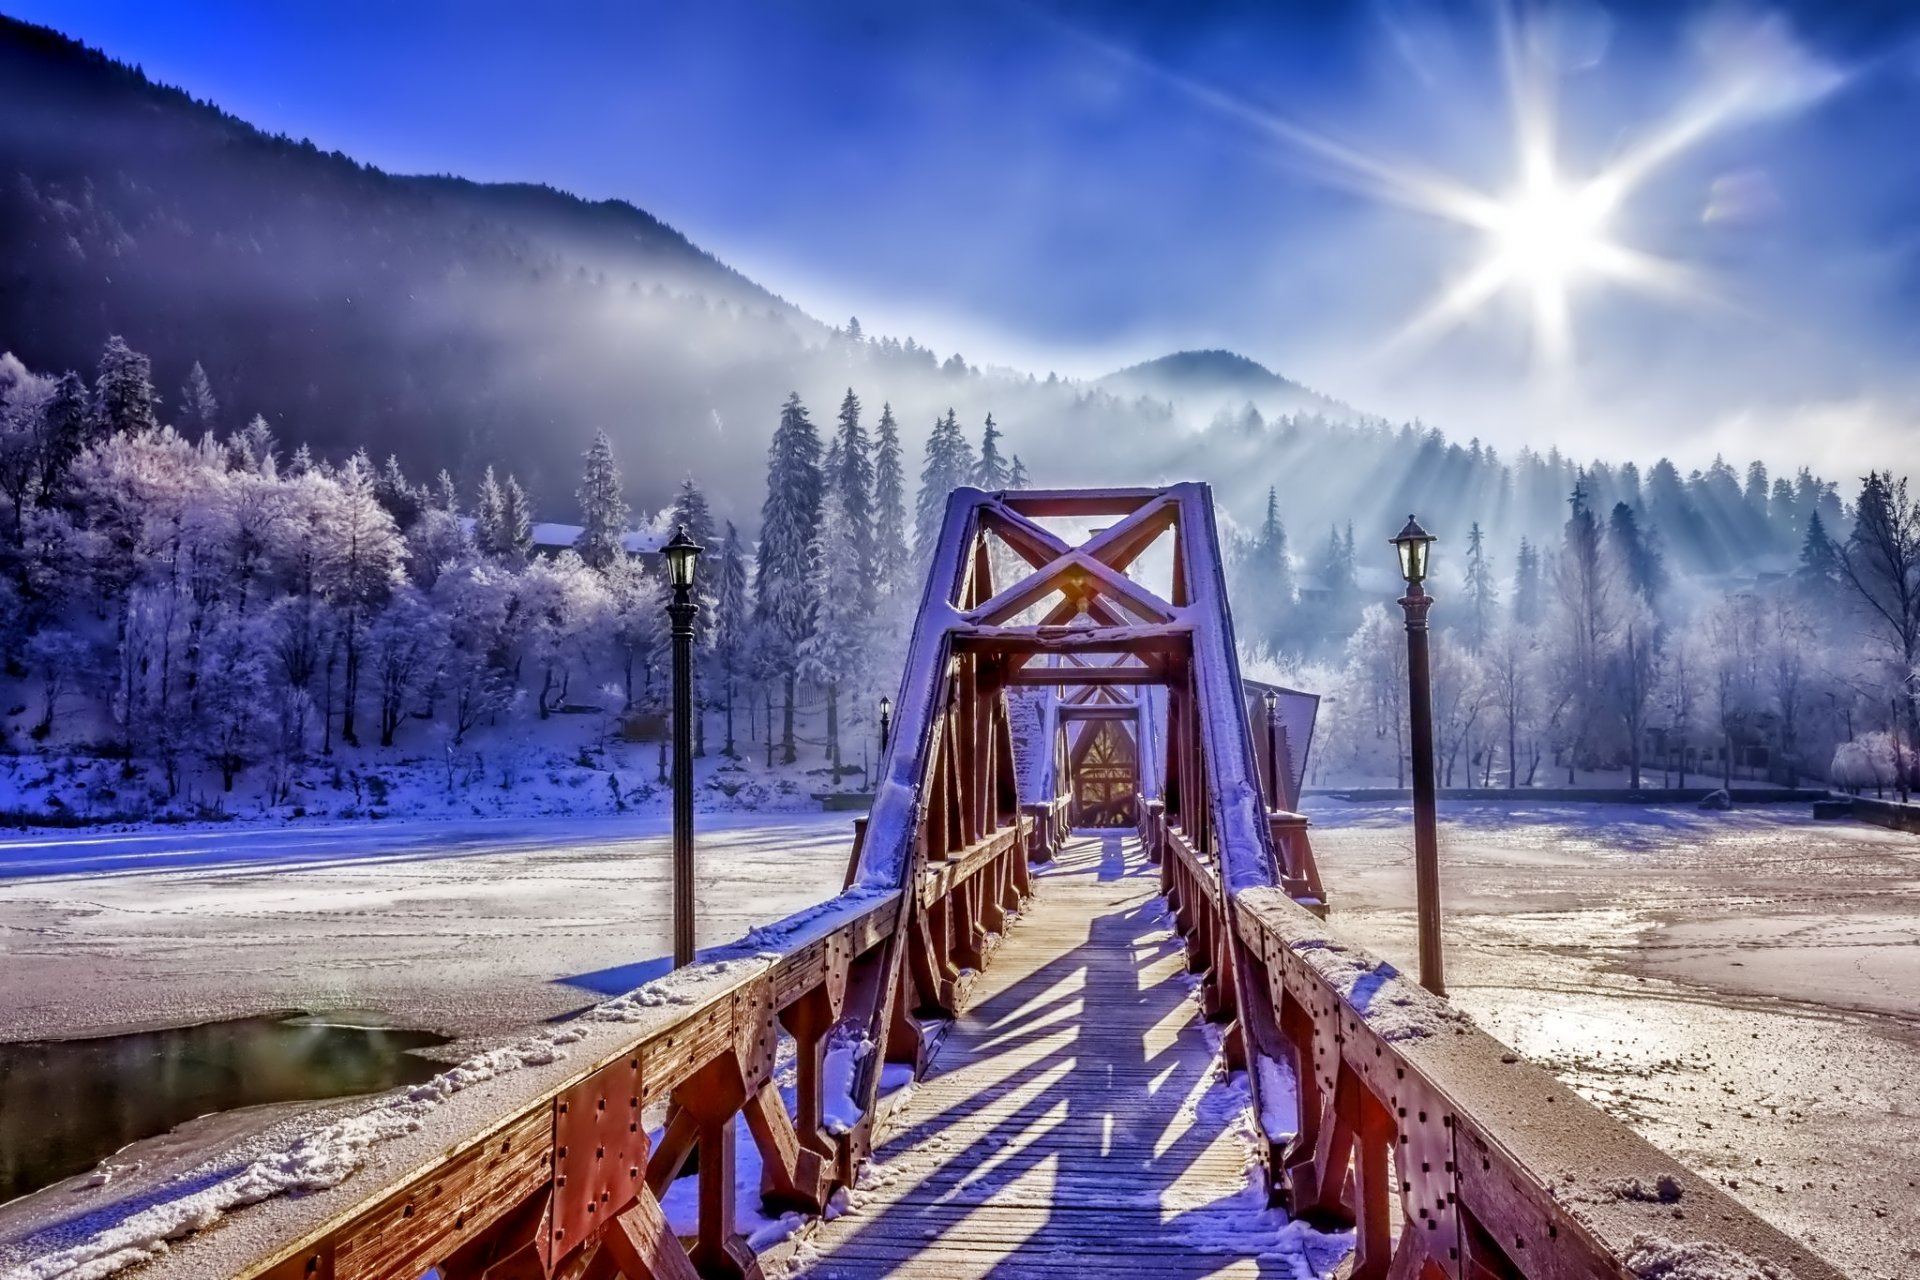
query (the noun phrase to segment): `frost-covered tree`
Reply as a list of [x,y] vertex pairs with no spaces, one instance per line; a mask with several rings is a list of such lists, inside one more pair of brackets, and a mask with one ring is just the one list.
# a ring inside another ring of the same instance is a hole
[[839,410],[827,478],[827,490],[838,494],[842,513],[859,556],[860,575],[857,588],[861,607],[871,613],[878,596],[878,559],[875,543],[875,469],[871,445],[861,419],[861,403],[850,387]]
[[1617,640],[1604,659],[1604,695],[1623,735],[1630,786],[1637,790],[1641,784],[1642,754],[1652,712],[1661,661],[1662,632],[1649,602],[1635,594],[1625,603]]
[[610,598],[603,575],[590,569],[569,549],[555,557],[534,559],[521,575],[517,600],[523,619],[521,642],[524,663],[540,676],[534,700],[539,717],[544,720],[566,703],[576,673],[590,666],[592,654],[604,645],[603,631],[610,618]]
[[506,501],[504,492],[497,480],[492,466],[488,466],[483,473],[476,492],[474,516],[474,539],[478,550],[487,555],[502,556],[510,552],[510,540],[506,524]]
[[516,562],[524,562],[533,550],[533,512],[530,499],[516,477],[509,475],[502,489],[501,521],[500,525],[501,541],[500,553]]
[[117,334],[108,339],[100,359],[91,406],[95,430],[102,434],[129,434],[153,430],[159,425],[157,414],[158,399],[153,385],[150,361],[147,356],[134,350]]
[[255,762],[262,749],[269,711],[267,665],[259,621],[226,611],[206,630],[195,717],[200,752],[220,771],[223,792],[232,792],[238,773]]
[[1507,620],[1493,636],[1485,653],[1485,671],[1503,740],[1508,789],[1522,785],[1523,754],[1525,785],[1531,785],[1539,761],[1538,734],[1543,684],[1541,676],[1541,657],[1536,631],[1514,620]]
[[181,429],[202,433],[216,431],[218,426],[219,406],[209,378],[200,362],[196,359],[180,391]]
[[1498,602],[1498,587],[1491,561],[1485,550],[1485,536],[1479,522],[1475,520],[1469,527],[1465,574],[1465,593],[1469,617],[1468,646],[1475,653],[1482,653],[1494,627]]
[[376,688],[380,745],[390,747],[412,701],[422,697],[438,672],[447,636],[441,619],[414,588],[399,589],[370,628],[366,645]]
[[874,468],[873,508],[874,520],[874,575],[882,594],[889,597],[910,594],[911,554],[907,541],[905,473],[897,424],[889,404],[884,404],[877,428]]
[[719,558],[712,630],[722,706],[724,710],[726,738],[722,753],[731,759],[738,757],[735,739],[735,702],[738,683],[748,673],[751,617],[749,613],[746,556],[738,531],[729,520]]
[[827,691],[827,751],[836,784],[841,770],[840,707],[842,688],[859,680],[866,669],[872,612],[861,603],[861,552],[841,494],[830,488],[825,501],[814,557],[819,572],[818,607],[813,632],[799,645],[800,670],[805,679]]
[[704,492],[690,475],[681,484],[670,507],[666,523],[673,528],[685,528],[689,536],[704,548],[713,549],[716,544],[716,529],[709,502]]
[[1759,677],[1763,634],[1763,613],[1760,603],[1753,595],[1742,594],[1725,597],[1708,610],[1706,621],[1706,709],[1721,738],[1722,786],[1730,788],[1738,741],[1750,730],[1763,709]]
[[779,671],[785,689],[780,751],[785,763],[795,762],[794,724],[798,650],[812,631],[816,606],[814,557],[823,495],[820,438],[796,392],[788,398],[769,449],[768,490],[762,509],[762,529],[756,569],[756,616],[768,661]]
[[457,488],[450,473],[444,468],[438,472],[433,488],[431,503],[436,509],[456,518],[461,514]]
[[622,478],[615,459],[610,439],[604,431],[598,431],[586,454],[583,478],[575,493],[580,506],[582,532],[574,548],[588,567],[603,571],[624,555],[623,539],[629,523],[630,510],[624,496]]
[[1523,537],[1520,541],[1516,556],[1512,603],[1513,619],[1523,626],[1531,627],[1537,625],[1543,617],[1539,550]]
[[[1851,536],[1834,548],[1839,580],[1883,654],[1891,696],[1902,705],[1909,745],[1920,745],[1920,501],[1910,497],[1907,478],[1895,479],[1890,472],[1871,472],[1863,480]],[[1920,778],[1902,778],[1908,788],[1920,783]]]
[[1605,552],[1602,535],[1583,484],[1577,484],[1570,500],[1571,513],[1563,531],[1562,547],[1553,564],[1554,609],[1549,623],[1550,649],[1556,660],[1556,701],[1559,707],[1559,741],[1571,786],[1578,766],[1592,767],[1597,752],[1597,737],[1604,719],[1604,673],[1619,626],[1616,565]]
[[1015,453],[1012,457],[1007,487],[1014,490],[1026,489],[1030,483],[1026,467],[1019,454]]
[[650,690],[669,639],[663,585],[637,558],[621,557],[607,572],[609,638],[620,677],[625,708],[633,709]]
[[996,492],[1008,488],[1009,468],[998,446],[1003,434],[997,426],[991,413],[986,416],[980,453],[974,468],[972,479],[974,486],[989,492]]
[[321,533],[317,571],[321,592],[339,609],[342,668],[340,719],[342,741],[358,746],[356,715],[368,627],[400,579],[405,547],[391,514],[377,500],[373,470],[363,450],[352,455],[341,469]]
[[927,444],[917,499],[914,552],[916,563],[923,568],[931,561],[940,532],[949,495],[955,489],[972,483],[975,465],[971,447],[961,430],[954,411],[950,408],[944,417],[937,419]]
[[397,456],[390,453],[375,479],[375,493],[377,498],[393,517],[398,528],[403,532],[410,530],[425,505],[422,495],[407,480]]
[[1277,488],[1270,486],[1262,521],[1252,536],[1237,539],[1232,567],[1237,633],[1251,651],[1275,657],[1285,650],[1293,614],[1295,588],[1286,532],[1280,517]]

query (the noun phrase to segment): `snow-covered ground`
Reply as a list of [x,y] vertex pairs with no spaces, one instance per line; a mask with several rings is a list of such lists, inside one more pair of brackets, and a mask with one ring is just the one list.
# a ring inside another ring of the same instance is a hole
[[[1920,923],[1920,839],[1866,825],[1813,822],[1801,806],[1765,806],[1725,813],[1603,805],[1499,806],[1443,803],[1440,836],[1447,976],[1453,1000],[1491,1033],[1557,1072],[1567,1083],[1856,1277],[1920,1277]],[[1314,842],[1339,930],[1409,969],[1413,967],[1411,832],[1407,808],[1310,799]]]
[[[349,1013],[461,1037],[500,1034],[580,1008],[663,973],[670,948],[670,821],[650,813],[623,817],[394,822],[305,827],[15,834],[0,839],[0,1033],[10,1040],[93,1034],[291,1009]],[[723,943],[839,891],[850,850],[853,814],[704,815],[697,821],[698,939],[702,947]]]

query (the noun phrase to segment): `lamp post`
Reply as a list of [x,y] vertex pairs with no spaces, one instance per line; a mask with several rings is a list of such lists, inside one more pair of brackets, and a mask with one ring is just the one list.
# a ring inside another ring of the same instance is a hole
[[890,739],[892,705],[890,697],[883,695],[879,702],[879,748],[882,755],[886,753]]
[[696,561],[703,549],[681,526],[662,549],[672,593],[668,606],[673,652],[673,913],[675,969],[691,963],[695,953],[693,835],[693,783],[691,769],[692,670],[693,623],[698,608],[692,593]]
[[1399,601],[1404,610],[1408,649],[1409,701],[1415,844],[1419,978],[1421,985],[1436,995],[1446,995],[1441,944],[1435,794],[1435,778],[1427,615],[1433,600],[1424,590],[1431,544],[1436,540],[1410,515],[1406,526],[1390,541],[1396,548],[1407,593]]
[[1273,689],[1268,689],[1261,695],[1266,718],[1268,769],[1267,806],[1269,810],[1278,810],[1280,794],[1279,785],[1277,739],[1276,735],[1277,695]]

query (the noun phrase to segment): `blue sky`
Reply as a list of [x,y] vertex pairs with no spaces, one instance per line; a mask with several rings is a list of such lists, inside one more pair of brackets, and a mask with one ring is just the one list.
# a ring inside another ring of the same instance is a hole
[[[1022,368],[1089,374],[1179,347],[1228,346],[1361,406],[1510,445],[1528,441],[1614,455],[1651,446],[1702,460],[1717,449],[1846,468],[1855,455],[1892,464],[1913,451],[1920,372],[1920,45],[1901,5],[1438,5],[1395,0],[1367,4],[809,3],[589,4],[143,3],[5,0],[7,12],[57,27],[254,122],[391,169],[546,182],[586,196],[630,199],[814,313]],[[1569,280],[1565,350],[1551,354],[1524,280],[1411,337],[1410,320],[1505,244],[1500,236],[1408,203],[1404,180],[1415,170],[1504,200],[1519,187],[1512,66],[1552,100],[1554,163],[1567,185],[1585,182],[1679,123],[1700,125],[1608,211],[1605,239],[1680,268],[1684,298],[1585,271]]]

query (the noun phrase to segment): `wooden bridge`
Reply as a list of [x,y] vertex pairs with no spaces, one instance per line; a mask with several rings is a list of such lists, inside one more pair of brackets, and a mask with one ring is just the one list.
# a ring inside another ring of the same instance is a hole
[[[571,1027],[565,1057],[536,1055],[450,1094],[362,1151],[363,1166],[332,1188],[240,1211],[145,1266],[148,1275],[333,1280],[583,1280],[749,1276],[795,1266],[821,1276],[1057,1276],[1120,1268],[1146,1276],[1343,1272],[1369,1278],[1836,1277],[1838,1273],[1340,935],[1319,882],[1278,736],[1239,675],[1209,491],[1190,483],[1165,489],[953,494],[915,628],[893,743],[841,897],[700,961]],[[1074,797],[1075,721],[1126,726],[1095,754],[1098,786]],[[1315,1225],[1281,1261],[1274,1242],[1287,1214]],[[1073,835],[1075,805],[1115,826]],[[783,1210],[795,1231],[747,1231]],[[1130,759],[1134,795],[1111,791]]]

